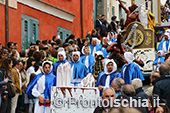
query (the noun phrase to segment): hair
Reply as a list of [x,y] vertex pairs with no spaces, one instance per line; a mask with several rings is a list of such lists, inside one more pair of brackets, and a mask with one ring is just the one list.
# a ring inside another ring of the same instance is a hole
[[102,24],[106,25],[108,23],[107,20],[103,20]]
[[113,88],[107,87],[105,88],[104,88],[102,92],[102,97],[104,94],[104,93],[107,89],[111,89],[114,93],[115,95],[115,90]]
[[47,40],[43,40],[42,43],[45,45],[47,45],[48,41]]
[[8,42],[7,44],[7,48],[11,48],[9,47],[11,46],[13,42]]
[[55,34],[52,38],[53,42],[56,38],[56,35]]
[[131,96],[131,97],[135,96],[135,90],[133,86],[129,84],[125,85],[124,84],[121,88],[121,92],[122,92],[127,96]]
[[[155,107],[154,112],[155,113],[156,113],[156,109],[159,107],[162,107],[164,111],[163,113],[169,113],[170,110],[169,109],[167,105],[167,101],[165,99],[161,99],[160,97],[159,106]],[[162,105],[162,103],[165,103],[165,105]]]
[[16,67],[14,66],[19,65],[20,61],[22,64],[22,60],[14,60],[13,63],[13,67]]
[[52,54],[52,57],[57,58],[58,51],[54,49],[51,54]]
[[2,52],[2,54],[7,54],[8,56],[9,52],[7,49],[3,49]]
[[27,85],[29,85],[32,80],[33,80],[36,75],[37,74],[32,73],[30,76],[29,84]]
[[101,17],[100,13],[99,16],[98,14],[96,19],[100,19]]
[[17,52],[17,51],[13,49],[12,52],[12,58]]
[[39,52],[41,49],[42,51],[44,47],[41,43],[39,46]]
[[61,39],[57,39],[56,42],[58,46],[61,42],[62,43]]
[[115,84],[120,91],[121,89],[121,88],[124,84],[125,86],[125,83],[123,79],[121,78],[115,78],[114,81],[114,86]]
[[169,56],[170,58],[170,53],[167,53],[165,56],[165,62],[168,58]]
[[3,69],[5,70],[7,75],[10,75],[10,69],[9,65],[12,61],[12,59],[10,58],[8,58],[2,61],[2,63],[1,68],[5,68]]
[[32,62],[36,60],[35,59],[34,57],[30,57],[27,61],[27,65],[26,70],[30,67],[32,66]]
[[41,53],[38,51],[34,51],[33,56],[35,58],[35,62],[36,60],[37,62],[41,60],[42,58]]
[[140,79],[136,78],[131,81],[132,86],[136,86],[133,88],[137,89],[143,86],[142,81]]
[[169,75],[170,70],[170,66],[165,64],[161,64],[159,68],[159,70],[160,76],[167,75]]
[[26,51],[25,50],[21,50],[20,54],[19,52],[20,56],[21,57],[25,57],[26,53]]
[[36,43],[37,46],[40,44],[41,40],[37,40]]
[[111,20],[112,18],[112,22],[113,21],[118,17],[116,16],[112,16]]
[[51,68],[51,64],[49,62],[45,62],[43,66],[44,68],[46,64],[47,66],[47,64],[50,65]]

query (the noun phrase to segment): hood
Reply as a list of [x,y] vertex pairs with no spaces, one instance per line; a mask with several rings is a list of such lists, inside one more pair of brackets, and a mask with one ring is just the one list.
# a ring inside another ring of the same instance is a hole
[[76,51],[72,53],[72,60],[74,63],[73,56],[74,54],[75,56],[75,54],[79,56],[79,58],[77,62],[80,61],[80,52],[78,51]]
[[[83,55],[85,54],[84,51],[85,46],[83,46],[81,51]],[[91,50],[89,46],[90,52],[91,54]]]
[[51,67],[50,72],[48,74],[52,72],[53,67],[53,63],[50,61],[45,61],[42,63],[42,67],[41,71],[44,73],[43,67],[46,62],[50,63]]
[[[117,65],[113,59],[106,59],[104,62],[105,66],[104,69],[106,74],[109,74],[115,72],[117,69]],[[113,64],[113,68],[112,72],[108,73],[107,64],[109,63],[112,62]]]
[[157,55],[160,51],[162,57],[163,54],[163,51],[161,50],[160,49],[157,53]]
[[124,55],[125,58],[128,63],[129,64],[133,62],[134,58],[133,54],[130,52],[125,52]]
[[63,57],[63,62],[66,58],[66,55],[65,51],[59,51],[58,54],[57,58],[59,59],[59,54],[62,55],[63,55],[64,59]]

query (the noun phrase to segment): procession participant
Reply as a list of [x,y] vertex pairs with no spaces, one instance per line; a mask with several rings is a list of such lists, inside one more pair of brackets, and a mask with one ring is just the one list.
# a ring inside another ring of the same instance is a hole
[[135,79],[133,78],[138,78],[142,80],[142,81],[145,80],[141,71],[137,64],[133,63],[134,59],[134,57],[132,53],[130,52],[125,52],[124,55],[124,61],[126,64],[125,63],[123,67],[122,68],[121,73],[123,80],[124,78],[125,84],[131,84],[131,80]]
[[89,72],[87,68],[84,64],[80,62],[80,52],[78,51],[76,51],[72,53],[72,62],[70,63],[71,65],[71,86],[80,86],[81,81]]
[[46,62],[43,62],[42,67],[42,73],[39,74],[35,76],[33,80],[30,83],[27,88],[27,89],[26,93],[31,96],[32,95],[37,98],[35,103],[35,107],[34,112],[37,113],[50,113],[50,103],[51,91],[51,87],[56,85],[56,78],[54,74],[52,73],[53,65],[52,67],[52,62],[48,61],[44,61]]

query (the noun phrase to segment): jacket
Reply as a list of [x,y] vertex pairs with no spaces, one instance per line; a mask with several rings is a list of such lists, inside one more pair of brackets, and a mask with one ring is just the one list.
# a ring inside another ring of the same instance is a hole
[[170,75],[164,75],[160,77],[154,81],[153,95],[154,94],[156,94],[160,96],[160,98],[165,99],[167,102],[168,107],[170,108],[170,94],[169,96],[170,92],[170,84],[169,86],[170,82]]
[[16,92],[17,93],[21,94],[22,93],[20,85],[19,75],[15,67],[11,70],[12,74],[12,81],[13,81],[15,86],[14,87],[14,88]]
[[138,87],[135,91],[136,93],[136,97],[141,97],[141,99],[148,99],[148,95],[146,94],[142,88],[141,86],[139,89]]

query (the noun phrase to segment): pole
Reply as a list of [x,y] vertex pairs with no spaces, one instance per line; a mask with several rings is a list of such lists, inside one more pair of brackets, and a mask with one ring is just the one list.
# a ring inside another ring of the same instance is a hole
[[5,44],[6,42],[6,46],[7,48],[7,44],[9,41],[9,15],[8,4],[8,0],[6,0],[5,9],[5,26],[6,36],[6,40]]
[[83,34],[84,36],[83,31],[84,31],[83,28],[83,0],[80,0],[80,5],[81,9],[80,13],[81,11],[81,36],[82,40],[84,38]]

